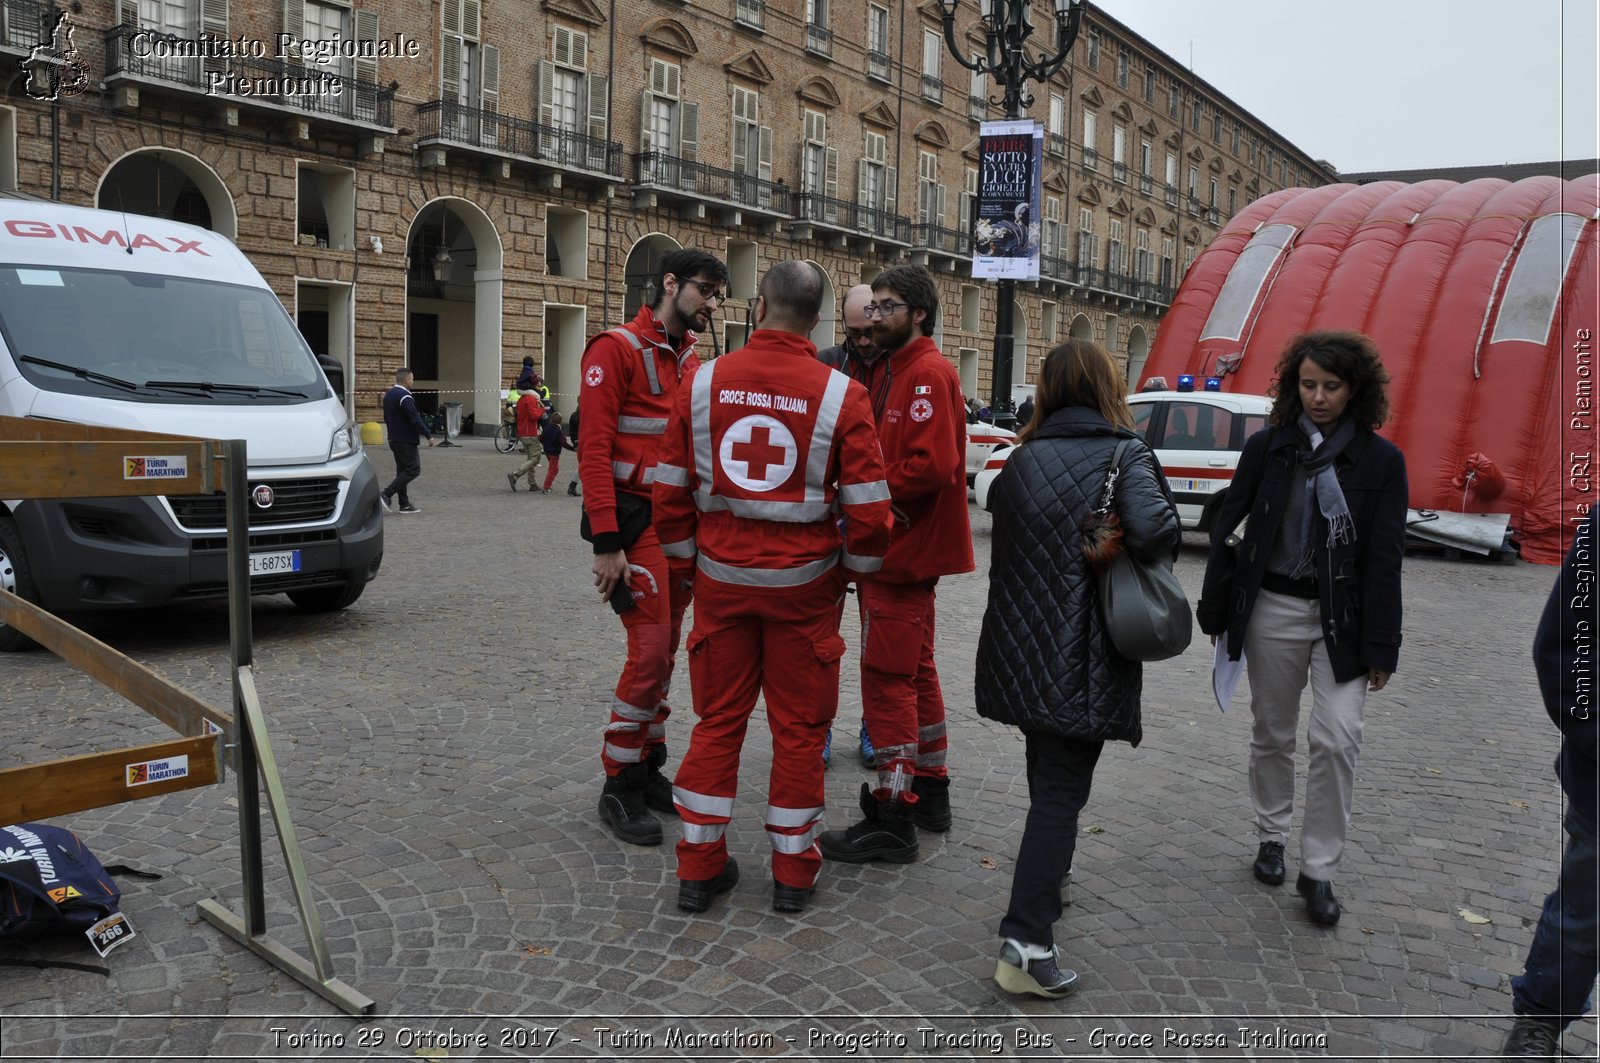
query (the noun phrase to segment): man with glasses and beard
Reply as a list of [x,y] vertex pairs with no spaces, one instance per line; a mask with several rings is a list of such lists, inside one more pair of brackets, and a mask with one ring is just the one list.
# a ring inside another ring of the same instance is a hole
[[878,358],[861,379],[873,402],[895,522],[890,544],[880,571],[861,580],[863,715],[876,753],[877,787],[863,784],[860,799],[864,819],[846,830],[825,832],[818,840],[824,858],[845,862],[914,862],[920,854],[916,827],[943,832],[951,825],[944,702],[933,657],[935,587],[940,576],[974,570],[965,480],[965,417],[958,375],[931,339],[939,309],[937,288],[926,268],[898,265],[877,276],[872,285],[873,301],[864,307]]
[[681,249],[663,257],[656,280],[655,305],[642,308],[631,322],[592,337],[582,359],[583,448],[578,452],[584,514],[582,535],[593,544],[595,585],[601,600],[609,600],[625,624],[627,656],[614,692],[601,749],[605,776],[598,814],[620,840],[635,845],[660,845],[662,826],[651,813],[675,814],[671,783],[661,770],[666,761],[665,722],[670,712],[666,699],[683,616],[692,596],[693,562],[669,565],[651,525],[650,499],[658,455],[677,388],[688,386],[699,363],[693,351],[698,334],[712,326],[712,315],[724,298],[729,275],[724,263],[704,250]]

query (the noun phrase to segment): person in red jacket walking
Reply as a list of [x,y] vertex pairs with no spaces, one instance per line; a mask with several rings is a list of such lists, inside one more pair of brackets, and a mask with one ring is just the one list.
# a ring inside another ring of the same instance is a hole
[[974,561],[965,482],[965,406],[957,373],[931,339],[940,306],[936,286],[926,268],[898,265],[880,274],[872,283],[874,301],[866,307],[880,359],[858,372],[874,407],[896,523],[882,569],[861,582],[862,625],[861,678],[864,718],[876,752],[877,788],[863,784],[859,801],[865,818],[845,831],[828,831],[819,838],[821,853],[829,859],[854,863],[881,860],[908,864],[920,856],[916,827],[944,832],[951,826],[945,710],[934,656],[935,588],[940,576],[973,571]]
[[584,536],[593,543],[595,587],[622,617],[628,652],[611,703],[600,756],[605,774],[598,815],[621,841],[639,845],[660,845],[661,825],[649,811],[674,814],[671,785],[661,770],[666,761],[665,725],[670,709],[666,699],[683,616],[692,596],[693,567],[685,561],[669,564],[650,525],[650,497],[660,445],[676,391],[688,383],[698,365],[693,349],[698,333],[710,327],[713,312],[722,302],[728,277],[726,266],[710,253],[684,248],[663,257],[656,281],[658,296],[652,307],[642,307],[632,322],[592,337],[582,359],[583,444],[578,462],[584,500]]
[[838,624],[845,582],[879,569],[891,526],[889,492],[866,393],[860,385],[820,364],[807,335],[818,321],[824,283],[817,268],[800,260],[774,265],[763,277],[754,309],[757,329],[744,347],[704,367],[676,400],[654,487],[656,529],[668,558],[696,562],[695,624],[688,641],[690,678],[697,720],[673,788],[684,833],[677,846],[680,909],[700,912],[738,880],[738,868],[723,839],[735,797],[741,749],[758,692],[764,692],[773,750],[765,823],[771,845],[775,911],[801,912],[811,896],[822,858],[814,841],[825,803],[821,748],[837,707],[840,660],[845,649]]

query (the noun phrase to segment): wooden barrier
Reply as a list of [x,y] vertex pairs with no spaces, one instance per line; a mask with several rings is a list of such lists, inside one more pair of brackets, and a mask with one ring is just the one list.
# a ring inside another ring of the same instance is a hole
[[[0,498],[45,499],[224,493],[226,498],[233,714],[223,713],[135,661],[22,598],[0,589],[0,619],[173,729],[179,738],[0,770],[0,824],[33,821],[212,784],[223,780],[225,748],[234,752],[239,799],[240,853],[245,913],[242,920],[213,900],[200,901],[200,916],[350,1014],[372,1014],[376,1003],[333,976],[331,962],[254,685],[248,561],[247,462],[244,441],[217,441],[43,420],[0,417]],[[313,962],[266,937],[259,797],[264,785]]]

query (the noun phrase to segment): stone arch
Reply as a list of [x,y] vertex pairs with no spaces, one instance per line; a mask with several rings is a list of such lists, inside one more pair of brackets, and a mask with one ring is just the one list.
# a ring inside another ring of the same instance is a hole
[[841,309],[833,280],[828,270],[818,261],[808,259],[809,264],[813,266],[821,276],[823,289],[819,320],[808,336],[819,350],[841,342],[839,327]]
[[1094,340],[1094,328],[1091,320],[1086,314],[1080,313],[1074,317],[1069,329],[1070,338],[1082,340]]
[[1127,370],[1127,380],[1130,392],[1136,387],[1142,375],[1150,350],[1150,341],[1144,326],[1136,323],[1129,330],[1127,346],[1128,355]]
[[201,225],[235,241],[238,237],[238,219],[233,197],[220,177],[209,165],[193,154],[168,147],[150,147],[131,150],[113,162],[103,173],[95,195],[95,203],[98,208],[171,219]]
[[[475,429],[491,433],[498,423],[498,394],[502,378],[503,241],[494,223],[483,209],[470,200],[447,195],[425,200],[413,215],[407,230],[406,362],[416,371],[419,406],[441,408],[444,402],[461,402],[463,416],[472,415]],[[526,351],[504,352],[519,361]],[[424,371],[432,365],[431,377]]]
[[641,307],[654,304],[657,293],[656,288],[661,258],[683,246],[675,238],[659,232],[650,232],[637,239],[625,258],[624,322],[632,319]]

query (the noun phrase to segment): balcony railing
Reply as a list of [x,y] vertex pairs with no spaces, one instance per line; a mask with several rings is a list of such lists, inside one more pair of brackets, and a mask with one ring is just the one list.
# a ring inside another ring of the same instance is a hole
[[886,82],[890,80],[890,57],[887,53],[876,51],[867,51],[867,73],[869,77]]
[[931,251],[954,257],[968,257],[972,254],[971,236],[970,232],[946,228],[939,225],[925,223],[913,225],[910,231],[911,246],[915,249],[924,248]]
[[764,31],[766,8],[765,0],[736,0],[735,9],[735,20],[738,24]]
[[935,103],[942,103],[944,90],[944,83],[938,78],[927,75],[923,75],[921,79],[921,95],[925,99]]
[[1164,204],[1169,207],[1176,207],[1178,202],[1178,190],[1176,186],[1167,183],[1164,187],[1163,198]]
[[1201,212],[1201,202],[1197,195],[1191,193],[1187,198],[1187,212],[1192,216],[1198,216]]
[[1111,168],[1113,181],[1117,183],[1126,183],[1128,174],[1126,164],[1119,161],[1114,161]]
[[663,153],[650,152],[634,155],[636,184],[664,188],[690,194],[697,198],[744,206],[783,215],[791,214],[793,192],[784,184]]
[[1098,170],[1099,166],[1099,159],[1098,152],[1092,148],[1085,148],[1083,151],[1082,165],[1085,170],[1093,172]]
[[910,220],[899,215],[811,192],[802,192],[794,197],[795,205],[794,218],[824,224],[840,229],[850,230],[908,245],[912,242]]
[[832,51],[833,34],[830,30],[823,26],[813,23],[806,26],[806,51],[824,57],[831,57]]
[[433,100],[418,107],[419,139],[439,141],[483,149],[565,168],[594,171],[620,180],[623,149],[619,143],[555,127],[541,125],[519,117],[490,112],[449,101]]
[[3,0],[0,4],[0,46],[17,51],[29,51],[45,41],[46,35],[52,30],[53,5],[35,0]]
[[1049,154],[1056,157],[1065,157],[1068,153],[1067,141],[1065,135],[1058,133],[1046,133],[1046,148]]
[[1140,193],[1147,196],[1152,195],[1153,191],[1153,180],[1150,174],[1141,174],[1138,178],[1138,189]]
[[969,118],[980,121],[984,120],[988,113],[988,100],[984,96],[968,94],[968,112]]
[[118,25],[105,33],[107,78],[122,75],[162,80],[206,93],[224,93],[229,100],[245,103],[256,101],[284,106],[331,118],[351,119],[380,126],[392,126],[393,87],[380,87],[376,82],[340,73],[335,66],[306,65],[267,59],[242,58],[212,59],[141,56],[136,52],[153,50],[135,46],[136,40],[169,42],[194,46],[172,35],[129,25]]

